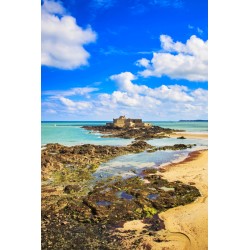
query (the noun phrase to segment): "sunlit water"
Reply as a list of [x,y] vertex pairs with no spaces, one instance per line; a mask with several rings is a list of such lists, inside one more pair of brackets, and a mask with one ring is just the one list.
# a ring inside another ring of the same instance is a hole
[[117,157],[111,160],[106,163],[101,164],[100,166],[94,174],[95,177],[100,178],[104,178],[114,176],[120,176],[124,178],[135,176],[141,173],[144,169],[151,168],[157,168],[163,164],[175,161],[186,157],[191,150],[183,150],[173,151],[167,150],[165,151],[158,151],[151,153],[145,152],[134,154],[130,154],[122,156]]
[[[86,125],[105,125],[107,121],[99,122],[93,122],[85,121],[83,122],[42,122],[41,135],[41,139],[42,145],[49,143],[59,143],[64,145],[69,146],[84,144],[109,145],[114,145],[119,146],[131,144],[132,140],[131,139],[111,138],[102,138],[99,133],[91,133],[91,132],[81,128],[81,126]],[[154,125],[160,126],[164,128],[181,129],[194,133],[208,133],[208,122],[150,122]],[[175,145],[175,139],[171,139],[167,142],[171,143],[171,140]],[[158,143],[156,139],[154,143]]]
[[[169,150],[152,152],[152,153],[145,152],[120,156],[100,165],[94,175],[97,179],[115,176],[121,176],[125,178],[131,177],[140,174],[143,169],[150,168],[156,168],[167,163],[178,161],[185,158],[192,151],[200,149],[206,149],[208,146],[208,139],[188,139],[166,138],[161,139],[156,139],[148,140],[147,143],[154,146],[159,146],[172,145],[181,143],[186,144],[196,144],[196,146],[190,149],[173,151]],[[124,146],[130,144],[134,139],[110,138],[102,138],[100,133],[93,133],[80,127],[84,125],[105,125],[106,121],[104,122],[42,122],[42,147],[48,143],[58,143],[69,146],[85,144],[106,145]],[[182,129],[192,133],[208,133],[208,122],[151,122],[152,124],[166,128],[178,129]]]

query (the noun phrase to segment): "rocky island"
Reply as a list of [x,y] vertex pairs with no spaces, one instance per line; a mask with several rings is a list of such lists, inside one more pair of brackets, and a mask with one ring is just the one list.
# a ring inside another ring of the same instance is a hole
[[82,126],[82,128],[95,132],[103,133],[102,137],[113,137],[126,139],[145,140],[164,138],[169,138],[171,133],[176,132],[184,132],[184,130],[178,130],[167,128],[163,128],[158,126],[154,126],[149,123],[145,123],[140,119],[133,119],[127,118],[124,116],[120,116],[119,118],[115,119],[113,119],[113,123],[106,123],[106,125],[102,126]]

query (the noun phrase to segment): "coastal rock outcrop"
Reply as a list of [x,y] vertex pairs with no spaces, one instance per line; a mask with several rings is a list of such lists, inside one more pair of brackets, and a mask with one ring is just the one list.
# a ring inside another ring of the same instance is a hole
[[113,233],[118,225],[128,220],[140,219],[147,220],[148,227],[144,229],[148,234],[154,234],[155,231],[160,230],[163,224],[157,214],[169,208],[189,203],[195,200],[200,194],[198,190],[193,186],[184,184],[180,182],[169,182],[154,174],[156,169],[148,169],[144,171],[139,176],[126,179],[119,177],[112,177],[101,180],[94,180],[92,175],[96,170],[100,164],[120,155],[142,152],[148,150],[182,149],[193,146],[181,144],[156,148],[141,140],[137,140],[126,146],[104,146],[87,144],[69,147],[58,144],[47,144],[45,148],[41,151],[42,159],[42,249],[114,249],[119,249],[121,239]]
[[[118,249],[120,238],[114,236],[115,229],[127,221],[136,219],[145,220],[147,226],[143,232],[152,235],[159,230],[161,230],[164,225],[157,215],[160,212],[176,206],[188,204],[200,196],[199,190],[195,187],[184,184],[179,181],[169,182],[157,175],[147,175],[143,177],[148,181],[146,183],[141,177],[135,177],[123,180],[119,178],[112,178],[96,184],[91,192],[86,195],[77,194],[68,196],[66,200],[62,198],[56,202],[62,206],[56,210],[52,207],[42,210],[42,249]],[[135,242],[134,244],[135,248],[139,242]]]
[[95,145],[87,144],[69,147],[64,146],[59,144],[47,144],[45,149],[42,152],[42,158],[41,162],[42,166],[42,180],[45,181],[51,179],[55,182],[69,181],[69,178],[75,181],[83,180],[83,174],[85,174],[86,179],[89,179],[89,175],[99,166],[99,164],[112,158],[121,155],[129,153],[136,153],[140,152],[153,147],[147,143],[143,141],[137,141],[125,146],[121,147],[117,146],[107,146]]
[[128,139],[143,140],[147,140],[157,138],[168,138],[172,132],[182,132],[185,130],[176,130],[168,128],[164,128],[157,126],[146,127],[138,128],[126,128],[103,126],[82,126],[82,128],[95,132],[103,133],[102,137],[114,137]]
[[196,144],[175,144],[172,146],[168,146],[154,147],[147,150],[147,152],[154,152],[158,150],[182,150],[186,149],[191,148],[194,146],[196,146]]
[[181,137],[177,137],[177,139],[187,139],[183,136],[179,136]]

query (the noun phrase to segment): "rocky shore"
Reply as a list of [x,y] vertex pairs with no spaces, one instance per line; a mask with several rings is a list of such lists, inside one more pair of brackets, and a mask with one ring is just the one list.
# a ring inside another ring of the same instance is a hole
[[193,202],[184,206],[180,206],[166,210],[158,214],[160,220],[162,224],[161,229],[154,232],[145,232],[145,228],[148,227],[147,222],[140,220],[127,221],[116,233],[118,235],[123,239],[121,243],[120,249],[133,249],[134,242],[140,242],[135,249],[141,250],[145,249],[158,250],[168,249],[175,250],[202,250],[208,250],[208,150],[203,150],[190,153],[188,157],[181,162],[171,164],[161,168],[156,174],[169,181],[179,180],[183,183],[194,186],[198,189],[201,195]]
[[136,141],[127,146],[120,147],[118,146],[104,146],[88,144],[81,145],[69,147],[58,144],[47,144],[46,149],[42,150],[42,180],[44,181],[48,180],[53,176],[53,182],[57,181],[58,178],[61,183],[63,180],[71,182],[82,181],[81,176],[85,175],[89,172],[93,172],[99,165],[101,163],[117,156],[130,153],[137,153],[142,152],[147,149],[154,148],[147,143],[143,141]]
[[[114,232],[126,221],[138,219],[143,220],[148,224],[144,230],[144,234],[153,234],[165,226],[157,214],[168,209],[193,202],[200,194],[196,187],[177,181],[170,182],[160,176],[154,174],[156,170],[150,170],[144,171],[140,177],[139,176],[126,179],[115,177],[99,181],[93,181],[93,174],[101,163],[109,160],[117,156],[132,153],[138,153],[147,150],[183,149],[193,145],[178,144],[167,148],[156,148],[143,141],[136,141],[124,147],[90,145],[90,144],[68,147],[58,144],[48,144],[42,151],[42,219],[41,223],[42,231],[42,249],[77,249],[119,249],[121,238]],[[135,241],[131,249],[135,249],[140,242]]]
[[102,137],[112,137],[128,139],[142,140],[146,140],[164,138],[169,138],[171,133],[178,132],[183,132],[186,130],[176,130],[168,128],[164,128],[157,126],[146,127],[138,128],[123,128],[104,126],[82,126],[81,128],[92,131],[93,132],[98,132],[103,134]]

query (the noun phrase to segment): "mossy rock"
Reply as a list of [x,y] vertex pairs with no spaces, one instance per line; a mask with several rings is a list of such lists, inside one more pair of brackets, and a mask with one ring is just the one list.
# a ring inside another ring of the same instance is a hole
[[68,194],[80,191],[81,189],[82,188],[78,185],[68,185],[64,188],[64,192]]
[[172,207],[189,203],[195,200],[200,194],[196,187],[190,186],[177,182],[169,182],[156,175],[149,175],[145,177],[151,183],[145,183],[140,177],[133,177],[125,180],[121,179],[96,185],[90,193],[76,206],[75,203],[68,205],[67,210],[68,214],[72,216],[73,219],[80,221],[85,221],[89,220],[93,223],[116,223],[119,221],[124,221],[138,219],[148,218],[162,211]]

